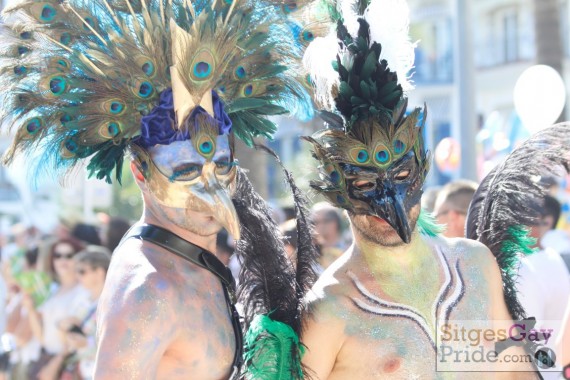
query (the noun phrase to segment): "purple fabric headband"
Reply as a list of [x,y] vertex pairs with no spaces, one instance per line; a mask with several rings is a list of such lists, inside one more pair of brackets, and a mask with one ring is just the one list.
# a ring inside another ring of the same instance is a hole
[[[141,147],[146,149],[158,144],[167,145],[176,141],[190,140],[189,127],[184,130],[176,130],[172,127],[175,125],[175,112],[174,110],[172,88],[168,88],[161,93],[159,105],[153,109],[150,113],[142,118],[141,123],[141,134],[134,142]],[[216,92],[212,90],[212,96],[214,113],[214,117],[219,127],[219,134],[222,135],[231,133],[232,124],[231,120],[224,110],[223,104]],[[191,113],[186,122],[191,123],[196,123],[196,116],[200,114],[210,115],[201,106],[197,106]]]

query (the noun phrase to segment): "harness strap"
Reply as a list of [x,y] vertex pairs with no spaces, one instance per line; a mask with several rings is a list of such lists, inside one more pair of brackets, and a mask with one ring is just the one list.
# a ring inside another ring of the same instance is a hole
[[226,302],[233,326],[236,343],[236,352],[232,366],[233,368],[233,373],[230,379],[238,372],[243,363],[243,338],[240,321],[240,317],[235,306],[237,300],[236,293],[235,281],[231,272],[214,254],[195,245],[167,230],[157,226],[146,224],[133,226],[123,238],[122,241],[131,238],[135,238],[150,242],[157,245],[190,262],[211,272],[221,280]]

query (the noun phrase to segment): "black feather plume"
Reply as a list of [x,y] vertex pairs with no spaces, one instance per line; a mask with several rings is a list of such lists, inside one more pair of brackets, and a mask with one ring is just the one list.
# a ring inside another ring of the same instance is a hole
[[288,259],[277,223],[272,219],[270,211],[262,198],[255,190],[243,170],[238,170],[237,187],[233,200],[241,225],[241,239],[237,242],[236,253],[242,264],[239,280],[238,298],[244,307],[245,329],[247,331],[255,315],[270,314],[272,320],[282,322],[292,327],[298,334],[300,322],[297,318],[297,296],[295,286],[295,271],[293,265]]
[[279,158],[273,150],[261,145],[257,145],[256,148],[260,149],[273,156],[282,169],[286,180],[291,190],[294,199],[295,207],[297,242],[296,273],[296,286],[298,301],[298,308],[301,313],[301,307],[303,298],[313,285],[317,278],[315,270],[317,263],[318,252],[313,243],[313,229],[310,221],[306,198],[296,184],[291,173],[286,169]]
[[570,169],[570,124],[562,123],[545,129],[534,135],[510,154],[501,164],[485,177],[474,196],[469,209],[466,225],[466,236],[471,239],[478,240],[487,246],[495,256],[502,272],[505,301],[513,319],[520,320],[525,317],[525,312],[517,298],[515,285],[516,267],[520,254],[529,250],[526,234],[526,227],[537,223],[538,212],[546,190],[539,183],[540,177],[556,175],[562,166],[568,173]]

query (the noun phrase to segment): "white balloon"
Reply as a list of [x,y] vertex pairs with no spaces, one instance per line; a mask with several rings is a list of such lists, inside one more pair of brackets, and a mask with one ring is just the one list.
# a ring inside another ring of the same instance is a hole
[[535,65],[524,71],[518,79],[514,89],[514,102],[515,108],[523,124],[533,133],[556,122],[563,110],[566,102],[566,88],[563,80],[556,70],[549,66],[545,65]]

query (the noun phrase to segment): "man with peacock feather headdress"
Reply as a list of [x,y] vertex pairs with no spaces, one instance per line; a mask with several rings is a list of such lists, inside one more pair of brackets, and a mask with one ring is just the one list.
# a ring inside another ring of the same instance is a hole
[[[306,351],[303,361],[315,379],[354,379],[517,378],[535,378],[534,373],[513,371],[533,371],[529,363],[505,365],[487,362],[474,368],[465,366],[465,360],[448,356],[471,347],[465,339],[446,339],[444,325],[451,332],[461,329],[463,321],[471,321],[474,329],[508,329],[519,316],[505,303],[500,268],[489,249],[477,242],[464,239],[447,239],[438,234],[442,231],[420,207],[423,184],[429,169],[430,157],[424,146],[423,131],[427,116],[426,107],[407,111],[408,102],[406,92],[413,89],[408,76],[414,60],[414,45],[408,36],[409,10],[405,0],[327,1],[336,28],[329,36],[316,38],[309,46],[304,58],[315,92],[314,97],[327,128],[307,138],[319,163],[320,180],[312,182],[312,187],[334,205],[347,210],[355,242],[319,279],[307,297],[308,308],[302,338]],[[505,351],[500,355],[517,355],[525,353],[520,347]],[[493,351],[493,342],[481,342],[482,349]]]
[[[298,274],[288,260],[276,226],[260,196],[255,192],[234,156],[235,136],[251,146],[255,136],[271,137],[277,127],[266,116],[310,113],[311,107],[305,84],[297,80],[298,54],[312,33],[291,17],[303,5],[288,1],[226,0],[20,0],[5,9],[1,26],[0,72],[2,124],[15,129],[15,140],[3,159],[9,164],[17,154],[27,154],[34,174],[50,173],[66,178],[85,160],[88,173],[100,179],[121,181],[121,169],[126,154],[130,159],[132,172],[144,199],[144,211],[140,221],[127,234],[115,252],[97,311],[98,329],[97,356],[94,379],[228,379],[244,374],[249,378],[301,378],[300,299],[312,277],[311,244],[305,244],[306,256],[300,249],[297,260]],[[236,294],[231,273],[215,256],[216,234],[222,227],[235,237],[244,268],[240,276],[241,290]],[[300,239],[311,241],[298,191],[293,188],[298,204]],[[245,338],[235,306],[237,296],[243,306]]]

